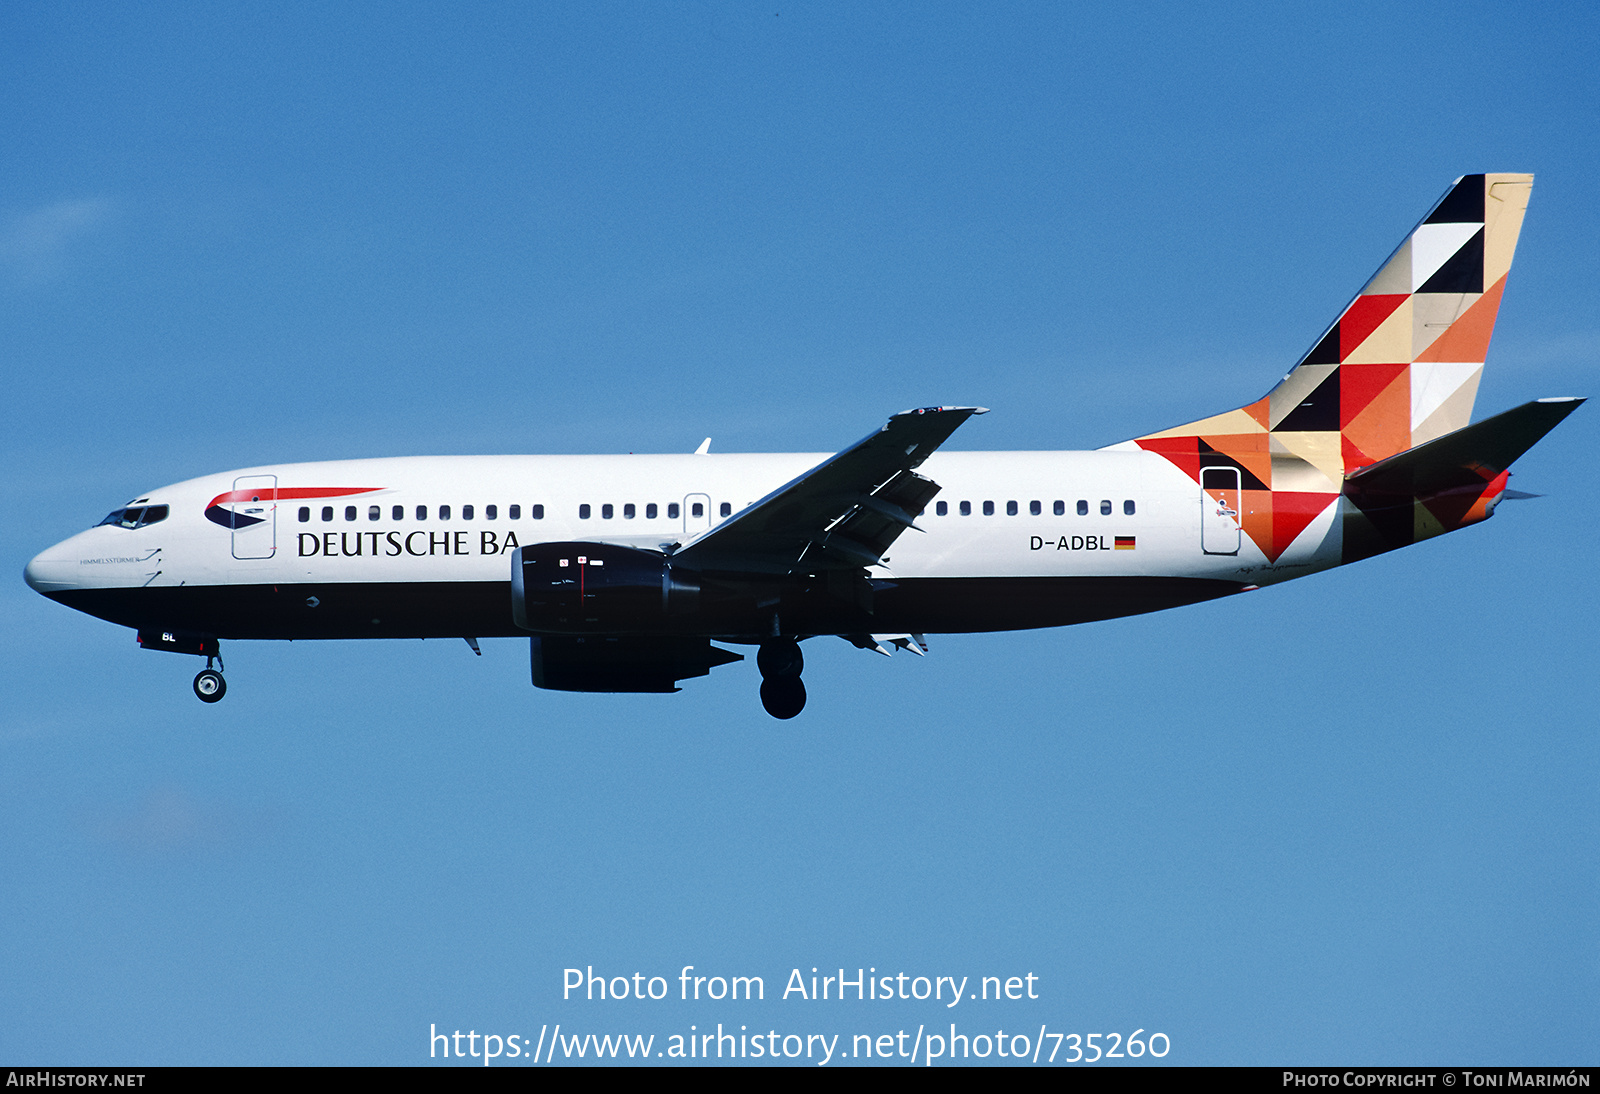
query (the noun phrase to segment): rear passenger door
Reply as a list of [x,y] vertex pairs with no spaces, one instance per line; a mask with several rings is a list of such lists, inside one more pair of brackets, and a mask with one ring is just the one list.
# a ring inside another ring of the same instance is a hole
[[1203,467],[1199,475],[1202,492],[1202,549],[1204,554],[1238,555],[1241,541],[1241,507],[1242,503],[1241,476],[1239,469],[1234,467]]

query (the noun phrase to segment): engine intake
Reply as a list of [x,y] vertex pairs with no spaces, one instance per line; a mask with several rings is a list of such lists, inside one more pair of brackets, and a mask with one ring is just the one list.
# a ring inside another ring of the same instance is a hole
[[617,545],[578,541],[534,544],[518,549],[513,555],[512,576],[513,619],[524,630],[548,634],[646,633],[661,632],[669,621],[680,621],[698,611],[700,586],[697,576],[675,573],[666,555]]

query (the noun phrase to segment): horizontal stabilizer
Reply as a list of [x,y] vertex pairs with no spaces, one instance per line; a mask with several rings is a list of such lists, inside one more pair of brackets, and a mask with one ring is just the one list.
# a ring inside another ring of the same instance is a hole
[[1488,483],[1507,470],[1509,466],[1586,400],[1579,398],[1554,398],[1535,401],[1460,429],[1360,469],[1346,476],[1345,494],[1423,497]]

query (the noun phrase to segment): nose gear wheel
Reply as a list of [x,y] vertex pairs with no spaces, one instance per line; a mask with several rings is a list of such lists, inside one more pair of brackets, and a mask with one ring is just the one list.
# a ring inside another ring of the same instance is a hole
[[208,703],[215,703],[221,700],[226,692],[226,683],[221,673],[213,669],[207,668],[199,673],[194,679],[193,688],[196,695],[201,701]]

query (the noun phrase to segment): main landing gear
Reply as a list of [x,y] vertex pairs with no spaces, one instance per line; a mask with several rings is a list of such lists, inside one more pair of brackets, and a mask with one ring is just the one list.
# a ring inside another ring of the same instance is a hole
[[757,654],[757,664],[763,678],[760,693],[764,708],[771,716],[783,720],[793,718],[803,710],[806,702],[806,692],[801,677],[804,661],[798,642],[788,638],[775,638],[762,643]]
[[[207,656],[207,667],[196,676],[193,682],[193,689],[196,695],[201,701],[209,704],[219,702],[226,694],[226,683],[221,671],[222,665],[220,654]],[[214,658],[218,668],[212,668]]]

